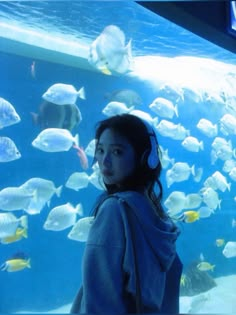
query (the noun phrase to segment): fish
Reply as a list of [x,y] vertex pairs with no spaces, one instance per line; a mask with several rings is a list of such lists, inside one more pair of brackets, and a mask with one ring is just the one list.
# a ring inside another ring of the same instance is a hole
[[28,236],[27,228],[26,227],[22,228],[23,227],[18,227],[16,230],[15,234],[13,235],[7,236],[0,239],[0,243],[3,244],[8,244],[13,243],[19,241],[23,238],[27,238]]
[[234,241],[231,241],[227,242],[222,252],[225,257],[228,258],[236,257],[236,242]]
[[169,187],[175,182],[181,182],[189,179],[190,174],[195,175],[195,165],[194,165],[190,167],[187,162],[176,162],[171,168],[167,170],[166,174],[166,178],[167,186]]
[[204,187],[210,187],[214,190],[218,189],[217,188],[217,184],[215,179],[211,176],[209,176],[204,182],[204,184],[203,182]]
[[199,152],[199,150],[204,150],[204,146],[203,141],[199,141],[197,138],[190,136],[186,137],[182,142],[181,145],[187,150],[193,152]]
[[204,206],[198,209],[199,217],[201,218],[205,218],[210,217],[213,213],[214,215],[214,209]]
[[3,98],[0,97],[0,129],[9,126],[19,123],[21,120],[20,116],[19,115],[16,111],[13,105],[8,101]]
[[175,191],[171,193],[170,194],[164,203],[165,206],[168,210],[168,214],[170,215],[174,215],[178,213],[184,209],[185,207],[186,200],[186,196],[184,192],[180,191]]
[[210,187],[205,187],[200,190],[200,191],[202,195],[203,201],[210,209],[214,209],[215,210],[218,206],[220,209],[221,200],[219,198],[218,194],[215,190]]
[[159,134],[165,137],[172,137],[172,134],[175,132],[176,126],[173,122],[163,119],[162,119],[156,127],[157,130]]
[[103,108],[102,113],[107,116],[110,117],[110,116],[119,115],[124,113],[128,113],[133,110],[134,110],[134,106],[128,107],[123,103],[115,101],[111,101],[113,102],[110,102]]
[[222,147],[216,151],[216,157],[224,161],[228,160],[232,158],[235,158],[236,156],[236,149],[232,149],[231,147],[227,145],[222,145],[224,146],[220,146]]
[[217,171],[213,173],[212,176],[213,179],[217,188],[218,189],[222,191],[223,192],[225,192],[226,188],[229,192],[231,188],[231,183],[228,183],[226,177],[222,175],[219,171]]
[[83,242],[86,242],[87,240],[90,229],[94,221],[94,216],[88,216],[90,217],[85,217],[78,220],[72,228],[68,235],[68,238],[72,240]]
[[228,135],[235,135],[236,133],[236,119],[233,115],[229,114],[225,114],[220,120],[220,130],[223,134],[227,136]]
[[186,208],[190,208],[192,209],[197,208],[201,205],[202,201],[202,196],[201,198],[200,194],[196,193],[191,193],[186,196],[185,207]]
[[0,137],[0,162],[9,162],[14,161],[21,158],[21,154],[17,147],[16,146],[13,140],[12,140],[8,137]]
[[7,213],[0,213],[0,236],[1,240],[3,238],[10,237],[15,235],[18,227],[28,228],[28,220],[26,215],[24,215],[19,218],[16,217],[13,213],[9,212]]
[[76,221],[78,215],[82,216],[83,214],[83,208],[81,203],[78,203],[74,208],[72,204],[68,202],[68,203],[54,207],[49,213],[43,227],[45,230],[60,231],[64,230],[74,225]]
[[234,181],[236,181],[236,166],[232,168],[229,173],[229,177]]
[[30,192],[25,189],[21,187],[6,187],[0,191],[0,209],[5,211],[26,210],[27,210],[30,203],[33,200],[37,201],[37,193],[36,191]]
[[85,172],[73,172],[75,173],[71,174],[67,181],[65,185],[67,188],[72,189],[76,191],[78,191],[83,188],[85,188],[88,186],[89,182],[89,175]]
[[171,138],[175,140],[183,140],[187,137],[190,136],[190,131],[180,124],[177,124],[175,128],[174,133],[171,134]]
[[88,163],[88,159],[85,152],[83,148],[76,145],[73,145],[73,148],[75,148],[77,152],[77,154],[80,160],[80,164],[83,170],[87,170],[89,166]]
[[26,259],[22,258],[13,258],[8,260],[7,260],[0,266],[0,270],[2,271],[13,272],[20,271],[26,268],[31,268],[31,260],[30,258]]
[[114,25],[107,25],[104,29],[99,35],[92,43],[89,48],[89,52],[88,61],[91,65],[103,73],[109,75],[113,73],[124,74],[132,70],[133,66],[132,50],[131,45],[131,39],[125,47],[125,35],[123,31],[118,27]]
[[216,152],[221,149],[222,146],[229,147],[231,150],[232,148],[232,144],[231,140],[228,140],[228,142],[225,138],[219,137],[215,137],[215,139],[213,141],[211,145],[212,147]]
[[29,192],[33,193],[36,189],[37,193],[37,199],[43,199],[47,201],[55,194],[58,196],[56,197],[60,197],[63,186],[62,185],[57,187],[55,185],[53,181],[42,178],[37,177],[33,177],[29,179],[19,187],[23,188]]
[[40,150],[47,152],[57,152],[68,151],[73,145],[74,143],[77,147],[79,141],[78,137],[78,133],[73,137],[69,130],[58,128],[47,128],[40,132],[37,137],[33,140],[32,145],[34,147]]
[[201,262],[197,265],[197,269],[201,271],[207,271],[211,270],[209,271],[214,271],[215,265],[210,264],[209,262],[203,261]]
[[100,190],[104,190],[105,188],[105,186],[102,178],[101,173],[99,169],[98,163],[97,162],[92,165],[93,173],[91,174],[89,179],[91,184],[95,186],[96,188]]
[[171,101],[165,98],[159,97],[157,97],[149,106],[150,110],[151,110],[158,115],[162,117],[172,119],[175,114],[178,118],[178,109],[177,104],[175,107],[174,105]]
[[225,240],[223,239],[216,239],[215,244],[217,247],[221,247],[225,245]]
[[200,216],[199,217],[199,212],[194,210],[187,210],[189,211],[184,211],[177,219],[177,220],[182,221],[186,223],[192,223],[198,220],[199,220]]
[[175,140],[182,140],[189,136],[190,135],[190,131],[186,129],[185,128],[185,127],[180,124],[174,124],[173,122],[162,119],[158,125],[156,127],[157,131],[163,136],[165,137],[169,137]]
[[151,118],[153,117],[148,113],[144,111],[135,109],[133,111],[132,109],[129,113],[138,117],[149,122],[154,128],[158,123],[158,117]]
[[40,105],[38,113],[30,112],[33,118],[33,122],[37,125],[42,129],[51,128],[59,128],[66,129],[71,131],[80,124],[82,120],[82,116],[80,111],[77,105],[75,104],[58,105],[50,102],[45,101]]
[[109,102],[118,102],[123,103],[128,107],[137,106],[141,106],[143,103],[143,101],[139,94],[135,91],[131,89],[120,89],[118,90],[114,90],[113,92],[105,94],[105,99],[108,99]]
[[46,91],[42,96],[42,97],[45,101],[59,105],[65,105],[70,104],[68,105],[75,104],[79,96],[81,99],[85,99],[85,92],[84,87],[81,88],[77,91],[73,85],[66,84],[62,83],[56,83],[49,87]]
[[[223,167],[223,169],[222,170],[227,173],[229,173],[229,176],[234,180],[236,180],[236,160],[232,159],[229,159],[225,161]],[[235,172],[235,177],[233,176],[232,178],[230,174],[231,171]],[[235,167],[235,171],[233,171],[233,170]]]
[[202,133],[206,136],[212,138],[212,137],[216,137],[218,133],[218,128],[217,124],[214,124],[210,121],[206,119],[202,118],[203,119],[200,119],[196,126],[199,130]]
[[55,194],[59,197],[60,197],[63,186],[62,185],[57,187],[55,186],[54,182],[46,179],[35,177],[33,177],[28,180],[20,186],[20,187],[24,189],[30,193],[35,193],[37,194],[37,198],[31,200],[28,206],[25,210],[28,214],[37,214],[41,212],[41,211],[44,207],[50,201],[51,197]]

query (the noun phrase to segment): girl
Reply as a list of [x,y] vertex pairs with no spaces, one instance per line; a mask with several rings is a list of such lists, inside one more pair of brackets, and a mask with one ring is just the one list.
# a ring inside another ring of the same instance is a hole
[[175,242],[179,234],[179,230],[165,213],[161,205],[162,186],[159,180],[161,168],[157,138],[153,129],[149,123],[136,116],[129,114],[124,114],[111,117],[99,123],[96,132],[96,140],[95,161],[97,161],[106,191],[99,200],[94,209],[95,220],[90,230],[83,259],[82,274],[82,286],[73,304],[71,313],[107,314],[152,313],[172,313],[177,314],[179,310],[179,287],[182,268],[182,264],[176,252]]

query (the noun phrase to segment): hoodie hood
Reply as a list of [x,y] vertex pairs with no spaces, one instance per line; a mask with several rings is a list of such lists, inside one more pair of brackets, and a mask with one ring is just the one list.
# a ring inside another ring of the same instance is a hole
[[[157,216],[147,198],[143,195],[137,192],[131,191],[133,192],[128,191],[116,194],[125,202],[130,206],[129,210],[132,211],[132,219],[138,221],[138,224],[133,224],[137,230],[137,234],[143,233],[142,241],[143,239],[145,243],[145,247],[150,251],[151,250],[157,259],[160,265],[162,271],[167,271],[170,267],[176,255],[176,241],[180,233],[180,232],[176,225],[172,221],[171,219],[167,217],[163,219]],[[140,244],[137,244],[138,247]]]

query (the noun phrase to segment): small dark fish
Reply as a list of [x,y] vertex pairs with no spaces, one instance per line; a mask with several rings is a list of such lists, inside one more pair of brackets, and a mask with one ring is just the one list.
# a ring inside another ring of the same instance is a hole
[[105,98],[109,100],[109,102],[114,101],[125,103],[128,107],[135,106],[139,106],[143,103],[141,98],[138,93],[133,90],[129,89],[119,89],[121,90],[116,90],[110,93],[105,94]]
[[39,106],[39,113],[31,113],[33,117],[33,121],[42,129],[51,128],[61,128],[66,129],[70,131],[80,123],[82,119],[81,113],[79,109],[76,104],[59,105],[45,101]]

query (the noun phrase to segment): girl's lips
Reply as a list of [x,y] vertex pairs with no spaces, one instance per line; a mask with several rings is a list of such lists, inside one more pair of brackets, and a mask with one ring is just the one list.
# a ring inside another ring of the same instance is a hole
[[107,170],[103,170],[102,172],[103,176],[112,176],[112,172]]

